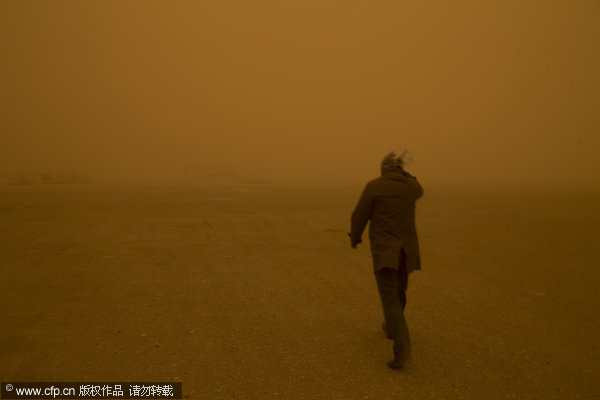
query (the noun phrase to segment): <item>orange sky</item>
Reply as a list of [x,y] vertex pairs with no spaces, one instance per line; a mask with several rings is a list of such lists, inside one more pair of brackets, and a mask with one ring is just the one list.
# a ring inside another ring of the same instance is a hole
[[129,179],[179,180],[191,171],[227,169],[238,175],[290,183],[356,184],[377,175],[379,161],[388,150],[409,147],[419,161],[410,168],[425,183],[500,185],[504,184],[600,187],[600,0],[416,1],[309,0],[297,1],[42,1],[0,1],[0,179],[21,172],[81,173],[94,180]]

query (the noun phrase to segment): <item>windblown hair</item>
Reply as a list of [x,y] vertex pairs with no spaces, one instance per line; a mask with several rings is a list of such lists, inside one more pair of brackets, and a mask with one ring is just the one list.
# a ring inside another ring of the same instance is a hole
[[394,151],[392,151],[386,155],[383,159],[381,163],[381,170],[388,169],[402,169],[404,165],[403,156],[406,153],[404,152],[400,154]]

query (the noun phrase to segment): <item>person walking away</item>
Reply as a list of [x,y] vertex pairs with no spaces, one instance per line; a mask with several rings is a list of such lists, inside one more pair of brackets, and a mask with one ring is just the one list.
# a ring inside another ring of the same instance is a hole
[[351,229],[349,233],[352,249],[361,243],[362,234],[369,221],[369,235],[374,271],[385,321],[382,326],[388,337],[393,340],[393,359],[387,363],[391,369],[401,369],[410,351],[410,338],[404,314],[408,276],[412,271],[421,269],[419,249],[415,221],[415,203],[423,194],[423,189],[415,177],[404,170],[405,161],[410,158],[410,153],[406,150],[401,153],[391,152],[383,158],[381,165],[381,176],[367,183],[351,216]]

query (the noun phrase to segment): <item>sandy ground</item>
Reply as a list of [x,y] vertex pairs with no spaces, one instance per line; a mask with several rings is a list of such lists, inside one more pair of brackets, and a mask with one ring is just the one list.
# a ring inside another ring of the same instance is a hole
[[346,237],[350,214],[362,187],[329,188],[149,186],[54,185],[0,187],[0,380],[5,381],[181,381],[187,399],[600,399],[600,273],[597,253],[600,248],[600,193],[517,193],[428,189],[417,210],[424,270],[410,276],[407,317],[412,337],[413,359],[404,371],[390,371],[384,363],[391,357],[391,344],[380,330],[381,314],[366,240],[358,250],[351,250]]

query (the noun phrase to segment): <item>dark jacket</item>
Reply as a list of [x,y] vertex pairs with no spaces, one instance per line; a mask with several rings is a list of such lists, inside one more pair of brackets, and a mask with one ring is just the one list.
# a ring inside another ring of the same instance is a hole
[[374,270],[377,271],[383,268],[398,269],[402,248],[406,254],[406,263],[408,272],[421,269],[419,249],[415,221],[415,201],[422,196],[423,190],[417,179],[402,169],[395,168],[393,169],[384,169],[381,176],[367,183],[352,215],[350,236],[353,243],[359,243],[366,224],[370,220],[369,234]]

